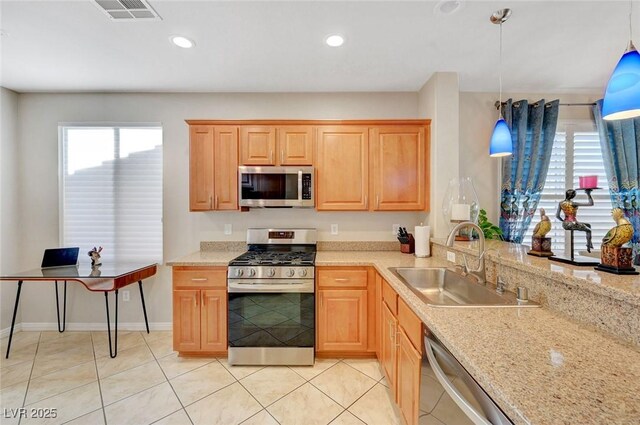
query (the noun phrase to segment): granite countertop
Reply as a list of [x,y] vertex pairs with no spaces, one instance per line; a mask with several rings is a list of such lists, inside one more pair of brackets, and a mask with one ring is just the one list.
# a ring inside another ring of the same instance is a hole
[[[526,254],[529,246],[490,240],[485,245],[485,255],[487,259],[496,263],[510,266],[520,270],[537,273],[552,279],[561,280],[565,283],[571,284],[601,295],[640,306],[640,275],[618,275],[594,270],[594,267],[580,267]],[[453,249],[462,252],[477,256],[477,242],[455,242]],[[433,243],[445,247],[445,241],[440,239],[432,239]]]
[[[316,261],[316,266],[373,266],[398,293],[493,399],[516,424],[640,424],[640,351],[636,348],[542,308],[445,308],[429,307],[389,271],[387,267],[428,267],[449,265],[446,261],[434,258],[421,259],[394,251],[318,251]],[[168,263],[168,265],[223,265],[241,252],[199,252]]]

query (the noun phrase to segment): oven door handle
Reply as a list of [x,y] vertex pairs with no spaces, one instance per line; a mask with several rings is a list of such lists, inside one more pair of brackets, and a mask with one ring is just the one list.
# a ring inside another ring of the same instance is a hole
[[250,281],[242,281],[238,282],[234,281],[228,281],[228,293],[245,293],[249,292],[254,293],[264,292],[275,293],[283,293],[287,292],[292,293],[313,293],[315,285],[313,280],[311,279],[308,281],[302,281],[296,280],[289,282],[267,283]]

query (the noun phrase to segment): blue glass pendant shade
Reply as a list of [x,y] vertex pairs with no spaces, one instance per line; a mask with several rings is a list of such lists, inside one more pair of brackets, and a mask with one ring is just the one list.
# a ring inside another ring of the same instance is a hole
[[622,57],[615,68],[607,86],[603,102],[602,116],[604,120],[615,120],[631,118],[640,116],[640,55],[631,42],[628,49]]
[[513,151],[511,132],[507,124],[503,118],[501,118],[496,122],[490,142],[490,157],[498,157],[511,155]]

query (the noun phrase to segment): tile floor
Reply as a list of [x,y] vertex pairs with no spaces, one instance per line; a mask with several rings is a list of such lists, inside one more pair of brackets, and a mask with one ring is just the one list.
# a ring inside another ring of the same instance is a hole
[[[108,356],[108,340],[105,332],[67,332],[61,334],[54,332],[18,332],[14,336],[10,358],[0,361],[0,424],[69,424],[84,425],[103,424],[118,425],[135,424],[189,425],[238,424],[269,425],[273,424],[392,425],[401,423],[377,361],[369,359],[318,359],[314,367],[229,367],[225,359],[203,358],[180,358],[173,352],[171,332],[119,332],[118,358],[112,359]],[[429,388],[423,394],[421,425],[457,425],[463,423],[437,381],[427,372],[422,381]],[[39,418],[34,416],[52,413],[48,409],[55,409],[56,418]],[[0,340],[2,354],[6,351],[7,338]],[[21,407],[28,417],[16,415]]]

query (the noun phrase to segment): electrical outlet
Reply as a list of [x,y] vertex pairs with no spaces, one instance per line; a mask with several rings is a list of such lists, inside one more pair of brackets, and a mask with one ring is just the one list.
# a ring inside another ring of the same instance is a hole
[[456,262],[456,256],[454,252],[448,251],[447,252],[447,260],[454,263]]
[[392,233],[393,235],[397,235],[399,230],[400,225],[398,224],[392,224]]
[[122,293],[122,298],[124,302],[126,302],[130,301],[130,291],[128,290],[123,290]]
[[232,224],[225,224],[224,227],[224,234],[227,235],[231,235],[232,233]]
[[334,235],[338,235],[339,231],[338,230],[338,224],[331,224],[331,234]]

